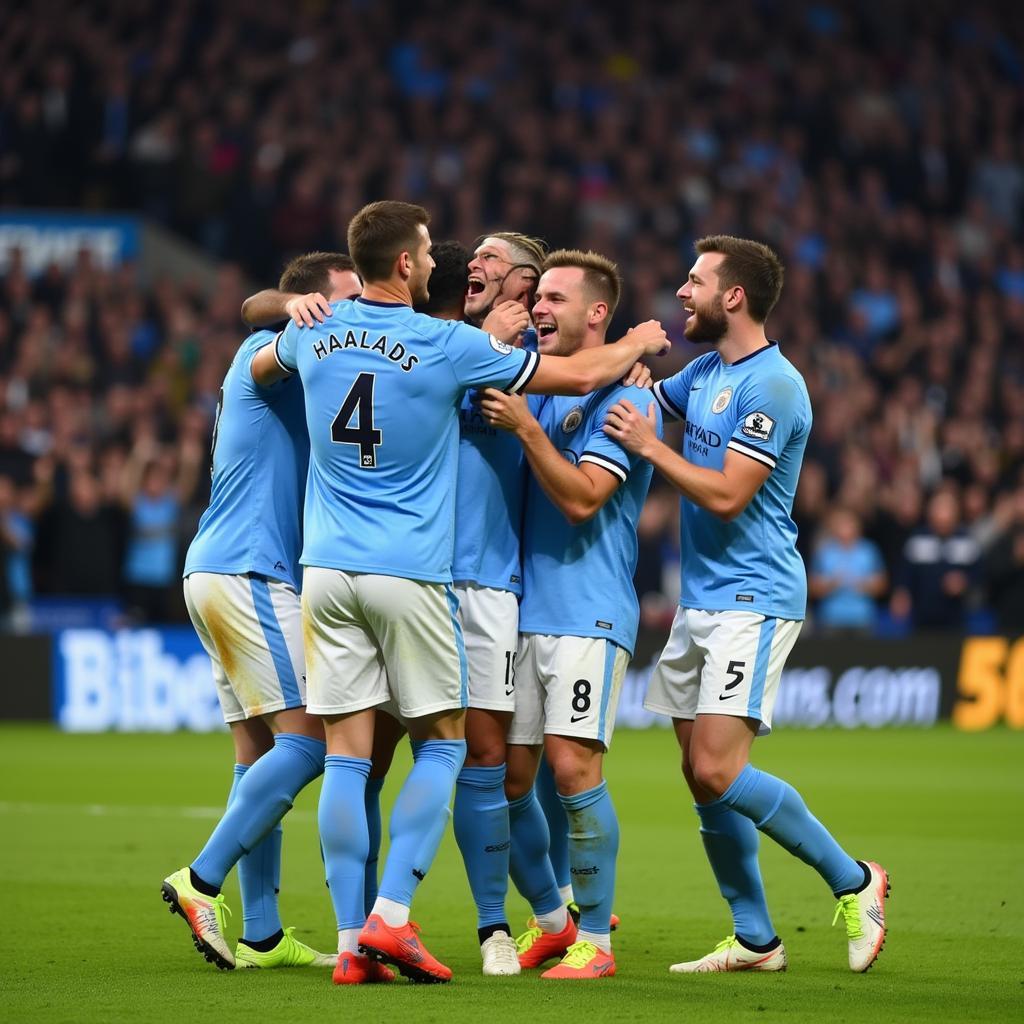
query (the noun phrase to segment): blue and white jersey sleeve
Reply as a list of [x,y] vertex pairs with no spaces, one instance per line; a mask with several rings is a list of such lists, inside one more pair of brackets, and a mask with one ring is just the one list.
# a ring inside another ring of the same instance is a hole
[[620,400],[627,399],[645,416],[653,401],[657,412],[657,436],[662,437],[662,415],[649,390],[633,387],[613,386],[594,407],[588,417],[591,430],[579,459],[580,464],[588,462],[606,469],[624,483],[636,466],[646,462],[639,456],[631,453],[618,442],[605,433],[603,429],[608,410]]
[[536,352],[515,348],[500,341],[493,336],[468,324],[455,323],[444,344],[445,353],[453,368],[457,379],[463,388],[493,386],[513,394],[521,392],[536,372],[540,358]]
[[277,334],[273,342],[275,358],[280,368],[289,375],[295,373],[297,369],[296,356],[296,334],[299,329],[294,323],[289,323],[284,331]]
[[657,382],[653,385],[652,392],[664,416],[674,419],[684,420],[686,416],[689,392],[694,378],[696,369],[701,360],[697,359],[692,361],[674,375]]
[[792,436],[806,426],[809,412],[802,395],[791,376],[775,372],[760,378],[749,377],[736,395],[735,426],[727,447],[774,470],[783,451]]

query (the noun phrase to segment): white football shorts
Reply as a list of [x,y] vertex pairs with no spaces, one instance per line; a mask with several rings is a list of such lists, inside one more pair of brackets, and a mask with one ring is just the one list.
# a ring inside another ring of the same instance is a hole
[[458,615],[462,628],[468,668],[469,686],[469,707],[496,711],[511,712],[515,710],[515,662],[518,643],[518,598],[511,592],[466,581],[455,583],[453,588],[459,602]]
[[468,676],[461,628],[457,616],[457,600],[450,585],[384,575],[351,573],[336,569],[307,566],[303,576],[302,609],[310,714],[342,715],[394,701],[401,716],[408,719],[467,706]]
[[290,585],[255,574],[220,574],[196,572],[183,579],[184,597],[189,616],[212,663],[214,679],[225,722],[229,723],[305,705],[306,693],[299,595]]
[[771,719],[784,664],[801,630],[802,621],[772,618],[749,611],[707,611],[679,607],[676,613],[668,641],[651,675],[644,705],[648,710],[675,718],[692,720],[699,714],[729,715],[754,719],[760,722],[758,735],[767,735],[771,730]]
[[630,659],[628,651],[603,638],[523,634],[520,639],[516,668],[516,705],[507,741],[514,744],[539,745],[546,734],[597,740],[609,749],[622,682]]

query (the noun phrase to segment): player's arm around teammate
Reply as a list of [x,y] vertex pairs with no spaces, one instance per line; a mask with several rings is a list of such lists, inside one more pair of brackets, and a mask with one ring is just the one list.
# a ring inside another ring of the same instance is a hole
[[605,431],[629,450],[651,461],[680,493],[683,533],[681,601],[668,643],[652,675],[644,706],[671,716],[683,756],[683,774],[696,802],[708,858],[733,913],[733,935],[705,957],[672,966],[673,971],[785,970],[786,954],[769,916],[757,857],[758,829],[817,870],[839,901],[836,913],[847,925],[849,967],[860,973],[874,962],[885,938],[884,905],[888,882],[882,867],[852,859],[807,808],[793,786],[749,764],[754,737],[768,733],[783,665],[798,635],[806,609],[806,572],[795,546],[796,530],[791,513],[800,467],[811,424],[810,404],[802,377],[766,336],[764,324],[781,291],[783,270],[776,254],[759,242],[714,235],[697,243],[698,258],[677,294],[689,316],[685,331],[689,340],[711,343],[715,348],[654,388],[655,396],[665,412],[686,420],[684,456],[674,453],[652,435],[650,413],[624,401],[609,410]]
[[[266,390],[255,386],[250,375],[251,359],[274,336],[262,331],[244,340],[224,381],[214,436],[211,500],[186,557],[184,591],[188,613],[211,660],[219,699],[234,742],[235,764],[227,811],[194,862],[163,881],[163,898],[189,923],[197,948],[220,967],[331,966],[335,957],[316,953],[282,929],[277,907],[281,846],[281,820],[301,788],[323,772],[324,740],[321,720],[306,713],[305,677],[297,586],[301,510],[308,451],[301,390],[296,384]],[[320,253],[291,262],[281,283],[324,289],[337,301],[359,286],[346,256]],[[237,862],[243,909],[243,935],[233,955],[224,933],[223,881]]]
[[[480,407],[487,422],[513,432],[521,442],[534,477],[528,492],[523,544],[524,592],[521,609],[516,708],[509,736],[508,792],[512,822],[513,877],[536,917],[520,940],[520,963],[534,968],[557,956],[563,960],[544,977],[586,979],[608,977],[616,972],[610,944],[611,907],[618,840],[617,820],[602,774],[603,757],[611,738],[618,692],[636,632],[637,611],[631,576],[635,558],[635,522],[652,474],[649,466],[609,441],[602,431],[605,409],[623,387],[606,387],[581,399],[549,398],[538,405],[536,415],[520,399],[489,389],[482,393]],[[594,253],[559,252],[547,259],[533,312],[542,354],[563,356],[601,350],[620,282],[615,265]],[[580,931],[568,916],[549,862],[545,820],[532,788],[542,748],[553,770],[559,798],[569,819],[569,851],[575,899],[580,909]]]

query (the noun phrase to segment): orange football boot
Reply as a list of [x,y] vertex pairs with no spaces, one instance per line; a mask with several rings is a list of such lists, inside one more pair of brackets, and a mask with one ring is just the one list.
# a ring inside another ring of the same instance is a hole
[[334,969],[332,979],[335,985],[388,983],[394,981],[394,974],[389,968],[365,956],[350,952],[338,953],[337,964]]
[[419,926],[412,922],[396,928],[389,927],[380,915],[370,914],[358,938],[358,950],[372,960],[394,965],[402,975],[417,983],[445,983],[451,979],[452,971],[433,957],[418,938]]
[[527,921],[527,931],[516,939],[519,956],[520,967],[527,969],[541,967],[545,962],[556,958],[561,959],[576,939],[577,927],[571,916],[568,916],[566,926],[558,933],[546,933],[537,925],[536,918],[532,917]]
[[543,973],[540,977],[547,979],[592,980],[614,976],[616,967],[613,955],[605,952],[589,941],[580,941],[572,944],[559,964]]

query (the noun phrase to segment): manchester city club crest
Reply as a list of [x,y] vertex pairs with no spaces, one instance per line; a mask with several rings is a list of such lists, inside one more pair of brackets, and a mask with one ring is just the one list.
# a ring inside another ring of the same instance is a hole
[[723,412],[729,405],[733,392],[732,386],[727,386],[718,393],[711,407],[711,411],[716,414]]
[[581,424],[583,419],[583,406],[576,406],[568,412],[561,423],[561,430],[567,434],[574,432]]

